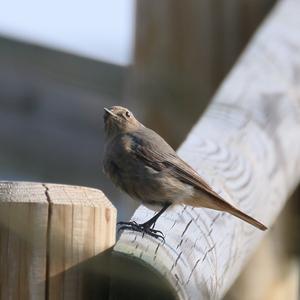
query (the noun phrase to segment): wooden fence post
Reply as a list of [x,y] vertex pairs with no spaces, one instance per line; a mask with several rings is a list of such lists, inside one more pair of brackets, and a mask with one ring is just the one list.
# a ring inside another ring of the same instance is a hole
[[115,241],[116,210],[101,191],[91,188],[63,185],[21,182],[0,182],[0,300],[27,299],[85,299],[82,288],[82,272],[74,267],[102,252],[113,245]]
[[[300,2],[295,0],[282,0],[277,5],[250,43],[248,47],[222,85],[205,114],[195,126],[177,153],[198,171],[216,191],[229,201],[234,203],[247,213],[269,226],[275,221],[285,202],[300,181],[300,79],[300,37],[299,32],[300,24]],[[165,243],[140,233],[125,231],[114,248],[116,255],[128,261],[138,261],[144,265],[144,274],[149,270],[157,272],[157,278],[164,278],[179,299],[220,299],[232,284],[263,236],[262,232],[247,224],[227,214],[206,209],[178,206],[168,211],[157,221],[156,228],[165,233]],[[135,213],[132,219],[140,224],[152,216],[153,212],[141,206]],[[112,292],[116,295],[111,299],[118,299],[118,285],[125,281],[119,278]],[[124,286],[130,285],[128,276]],[[146,290],[140,285],[138,290]]]

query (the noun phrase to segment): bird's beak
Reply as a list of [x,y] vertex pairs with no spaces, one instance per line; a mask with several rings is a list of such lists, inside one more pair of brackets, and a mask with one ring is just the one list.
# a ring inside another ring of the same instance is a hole
[[115,115],[112,111],[107,108],[104,108],[104,111],[111,115],[115,117],[117,117],[117,115]]

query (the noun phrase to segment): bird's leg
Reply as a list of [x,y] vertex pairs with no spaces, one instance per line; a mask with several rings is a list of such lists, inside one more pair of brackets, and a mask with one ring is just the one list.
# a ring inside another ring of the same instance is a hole
[[118,231],[123,230],[131,230],[141,232],[144,234],[148,234],[156,238],[160,238],[164,241],[164,236],[162,232],[154,229],[156,221],[165,211],[170,205],[170,203],[168,203],[163,206],[161,210],[145,223],[139,224],[133,221],[131,222],[119,222],[118,225],[122,225],[119,229]]
[[169,203],[165,205],[164,205],[160,211],[156,213],[153,217],[146,222],[141,224],[142,226],[150,228],[152,227],[153,229],[157,220],[165,211],[170,205]]

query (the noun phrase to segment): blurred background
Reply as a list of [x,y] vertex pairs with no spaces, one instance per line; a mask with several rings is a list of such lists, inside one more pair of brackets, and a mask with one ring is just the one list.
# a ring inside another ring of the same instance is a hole
[[[130,108],[142,122],[160,133],[176,149],[206,107],[221,81],[225,77],[254,32],[274,5],[276,0],[232,0],[228,1],[206,0],[176,0],[154,1],[115,0],[59,1],[43,2],[35,0],[20,1],[12,0],[1,3],[0,19],[0,179],[51,182],[95,187],[102,189],[117,208],[119,221],[129,219],[137,205],[118,190],[102,175],[103,136],[103,107],[122,105]],[[286,213],[290,224],[279,228],[290,238],[285,243],[288,255],[299,253],[299,243],[291,243],[290,240],[299,241],[299,235],[289,228],[300,228],[294,216],[300,205],[295,201],[290,201]],[[238,299],[232,295],[227,299]]]

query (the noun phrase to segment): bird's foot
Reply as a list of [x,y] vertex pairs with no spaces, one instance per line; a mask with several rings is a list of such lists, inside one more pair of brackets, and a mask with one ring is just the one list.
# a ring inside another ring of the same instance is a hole
[[154,227],[155,224],[151,223],[146,223],[138,224],[137,222],[133,221],[129,222],[119,222],[118,225],[120,225],[118,232],[124,230],[130,230],[140,232],[144,235],[145,234],[147,234],[155,238],[161,238],[163,242],[164,240],[165,242],[165,238],[163,233],[159,230],[155,230]]

